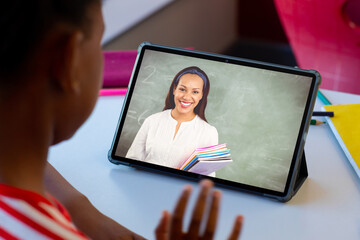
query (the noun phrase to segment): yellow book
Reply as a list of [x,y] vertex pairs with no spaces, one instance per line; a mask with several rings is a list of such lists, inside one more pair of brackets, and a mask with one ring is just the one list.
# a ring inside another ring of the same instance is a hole
[[334,111],[334,117],[327,117],[327,121],[332,131],[358,176],[360,178],[360,104],[347,104],[343,105],[325,105],[323,108],[327,111]]

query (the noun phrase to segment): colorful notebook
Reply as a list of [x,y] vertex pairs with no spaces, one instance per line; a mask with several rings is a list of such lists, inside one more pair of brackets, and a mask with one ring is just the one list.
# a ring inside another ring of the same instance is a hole
[[218,144],[220,145],[208,146],[210,147],[197,148],[189,157],[189,158],[180,165],[179,169],[186,171],[207,175],[212,173],[228,164],[232,162],[230,151],[226,146],[226,144]]
[[346,155],[349,161],[353,167],[359,178],[360,178],[360,104],[348,104],[344,105],[325,105],[323,108],[327,111],[334,111],[334,117],[327,117],[327,121],[330,127],[336,138]]

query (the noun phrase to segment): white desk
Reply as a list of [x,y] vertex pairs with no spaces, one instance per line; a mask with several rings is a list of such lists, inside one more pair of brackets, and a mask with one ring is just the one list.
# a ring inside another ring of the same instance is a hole
[[[327,125],[310,127],[307,142],[305,147],[309,177],[294,198],[286,204],[280,203],[269,199],[231,190],[222,189],[223,195],[219,225],[216,235],[216,239],[225,239],[230,229],[234,218],[237,213],[242,213],[245,217],[245,225],[241,239],[348,239],[360,239],[360,182]],[[71,140],[52,148],[49,160],[66,178],[71,183],[87,196],[98,209],[132,230],[150,239],[154,239],[153,231],[159,219],[163,209],[172,210],[175,202],[184,184],[197,184],[184,180],[133,169],[129,167],[112,165],[107,159],[107,153],[110,147],[124,97],[101,97],[94,112],[90,118]],[[350,103],[360,103],[360,96],[323,90],[325,94],[333,104]],[[314,108],[318,111],[322,105],[318,102]],[[194,201],[193,195],[191,207]]]

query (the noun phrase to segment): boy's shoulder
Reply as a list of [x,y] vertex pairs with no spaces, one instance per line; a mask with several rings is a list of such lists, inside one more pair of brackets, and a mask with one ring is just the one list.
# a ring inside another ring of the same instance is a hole
[[69,214],[63,206],[54,198],[50,196],[51,201],[48,199],[37,193],[14,187],[8,185],[0,184],[0,227],[4,232],[6,234],[14,239],[41,239],[45,237],[49,238],[78,239],[87,239],[85,235],[77,230],[72,222]]

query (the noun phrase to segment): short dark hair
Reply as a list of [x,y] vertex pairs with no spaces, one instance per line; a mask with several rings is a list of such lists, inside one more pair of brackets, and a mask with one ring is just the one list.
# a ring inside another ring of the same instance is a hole
[[207,97],[209,93],[210,89],[210,82],[208,77],[206,73],[198,67],[196,66],[192,66],[183,69],[175,75],[175,76],[170,86],[167,96],[165,100],[165,106],[162,110],[173,109],[175,108],[174,96],[173,91],[177,86],[181,77],[186,74],[195,74],[199,76],[203,81],[204,82],[203,87],[203,96],[196,107],[194,109],[194,113],[196,114],[202,119],[207,122],[205,115],[205,110],[207,103]]
[[60,23],[64,23],[74,27],[84,29],[84,33],[89,19],[87,13],[88,7],[92,4],[98,2],[100,5],[100,0],[6,0],[1,3],[0,18],[0,27],[2,34],[0,41],[0,85],[4,84],[1,79],[18,71],[31,57],[31,52],[36,51],[48,32]]

